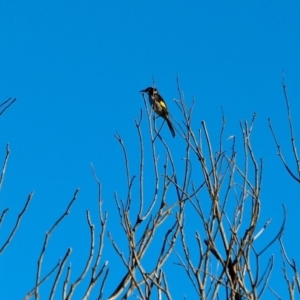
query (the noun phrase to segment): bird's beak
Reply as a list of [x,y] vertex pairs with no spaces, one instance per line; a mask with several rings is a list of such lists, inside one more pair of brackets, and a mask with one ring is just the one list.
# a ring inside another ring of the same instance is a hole
[[145,93],[147,91],[145,90],[141,90],[140,93]]

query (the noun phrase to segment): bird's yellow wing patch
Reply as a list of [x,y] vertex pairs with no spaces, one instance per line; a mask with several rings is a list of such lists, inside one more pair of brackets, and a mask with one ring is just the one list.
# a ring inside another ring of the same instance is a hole
[[162,106],[160,107],[167,108],[166,105],[164,101],[159,101],[159,104]]

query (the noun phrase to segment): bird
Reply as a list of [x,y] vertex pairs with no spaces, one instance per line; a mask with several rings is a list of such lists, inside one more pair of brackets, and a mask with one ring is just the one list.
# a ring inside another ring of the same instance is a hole
[[142,93],[147,93],[148,95],[150,104],[154,112],[163,118],[167,123],[173,137],[175,137],[175,132],[174,127],[171,121],[170,121],[168,109],[166,103],[162,97],[159,93],[157,89],[152,87],[149,87],[145,89],[140,91]]

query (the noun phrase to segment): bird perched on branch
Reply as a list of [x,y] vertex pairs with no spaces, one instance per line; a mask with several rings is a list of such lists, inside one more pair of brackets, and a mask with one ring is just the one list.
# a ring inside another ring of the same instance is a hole
[[167,123],[173,137],[175,137],[175,131],[173,125],[170,120],[168,111],[166,103],[162,97],[159,93],[157,89],[152,87],[149,87],[144,90],[139,91],[142,93],[147,93],[149,98],[149,101],[154,112],[166,120]]

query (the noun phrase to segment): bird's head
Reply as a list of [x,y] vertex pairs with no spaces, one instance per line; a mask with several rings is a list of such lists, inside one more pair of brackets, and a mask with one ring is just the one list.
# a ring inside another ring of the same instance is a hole
[[151,96],[152,95],[156,94],[157,93],[158,93],[157,89],[152,87],[149,87],[145,89],[140,91],[142,93],[146,93]]

